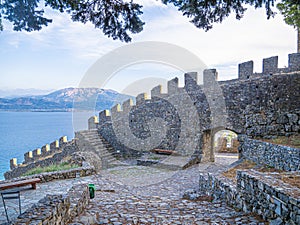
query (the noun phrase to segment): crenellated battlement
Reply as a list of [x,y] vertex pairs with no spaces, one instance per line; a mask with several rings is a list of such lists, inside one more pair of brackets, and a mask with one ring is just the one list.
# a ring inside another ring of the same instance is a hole
[[[128,135],[128,140],[124,137],[124,141],[129,144],[135,141],[139,141],[144,145],[146,139],[151,136],[148,129],[151,123],[155,122],[157,117],[163,121],[167,121],[170,130],[167,133],[167,137],[163,139],[159,148],[166,149],[174,149],[175,143],[180,143],[183,139],[188,140],[185,144],[178,144],[179,149],[185,154],[193,149],[199,152],[204,141],[200,139],[205,131],[221,127],[252,136],[265,137],[297,133],[299,129],[299,103],[297,96],[299,92],[299,84],[300,60],[300,53],[289,54],[288,68],[278,68],[278,56],[262,59],[262,73],[255,73],[253,60],[239,64],[237,79],[225,81],[218,81],[218,73],[216,69],[204,69],[203,74],[203,79],[198,79],[197,72],[191,72],[184,74],[184,87],[179,87],[179,79],[175,77],[167,82],[167,92],[163,94],[161,85],[152,88],[150,99],[145,92],[137,95],[135,105],[132,100],[128,100],[121,105],[117,104],[111,110],[113,118],[108,113],[108,109],[99,113],[98,132],[114,146],[127,152],[130,150],[126,147],[118,140],[132,131],[136,137]],[[208,160],[207,155],[203,154],[203,160]],[[191,146],[193,142],[198,144],[196,148]],[[117,137],[115,132],[119,132],[121,136]],[[291,115],[295,120],[288,119]],[[128,127],[119,128],[124,125]],[[194,137],[193,141],[188,139]],[[161,124],[160,129],[165,125]],[[200,131],[195,132],[199,127]]]
[[[163,94],[161,84],[151,89],[151,99],[144,93],[137,95],[135,100],[129,99],[121,104],[117,104],[110,109],[99,112],[99,116],[93,116],[89,118],[88,123],[89,130],[97,130],[112,146],[126,154],[132,155],[131,148],[125,145],[138,146],[149,145],[153,142],[162,141],[155,146],[162,149],[178,149],[183,156],[196,152],[202,152],[202,161],[209,159],[209,153],[205,152],[205,141],[203,137],[207,134],[212,134],[211,130],[222,128],[229,129],[239,134],[245,134],[251,137],[267,137],[296,134],[300,131],[299,91],[300,75],[300,53],[289,54],[288,68],[278,68],[278,56],[273,56],[262,60],[263,65],[261,73],[255,73],[253,60],[238,64],[238,79],[226,81],[218,81],[218,73],[216,69],[204,69],[203,74],[203,84],[199,84],[198,74],[194,72],[184,73],[184,87],[179,87],[179,79],[176,77],[167,82],[167,92]],[[19,165],[16,158],[10,159],[10,166],[11,170],[42,159],[62,150],[69,144],[66,135],[53,142],[31,151],[24,153],[24,163]],[[163,140],[157,140],[164,134]]]
[[46,156],[48,156],[50,153],[50,146],[51,145],[47,144],[41,148],[41,155]]
[[[218,81],[218,73],[216,69],[206,69],[203,73],[203,84],[198,84],[198,74],[195,72],[184,73],[184,87],[182,88],[179,87],[179,79],[176,77],[171,80],[167,81],[167,93],[162,93],[162,85],[159,85],[151,89],[151,97],[150,99],[146,93],[142,93],[136,96],[136,104],[134,104],[132,99],[125,101],[122,105],[118,104],[114,106],[111,110],[113,114],[128,112],[133,108],[131,107],[138,106],[144,104],[147,100],[151,100],[152,96],[154,97],[165,98],[172,95],[178,94],[181,92],[180,89],[192,89],[196,85],[200,85],[201,87],[212,88]],[[263,68],[261,73],[254,73],[254,65],[253,61],[249,61],[238,64],[238,79],[218,82],[223,85],[229,84],[233,82],[237,82],[247,80],[254,78],[264,77],[265,75],[284,74],[300,71],[300,53],[294,53],[288,55],[288,68],[278,68],[278,56],[269,57],[262,60]],[[104,110],[99,113],[99,120],[91,119],[91,128],[94,128],[101,124],[111,120],[110,110]]]
[[171,80],[167,82],[167,90],[169,95],[176,94],[178,93],[179,85],[179,79],[176,77]]
[[99,124],[99,118],[97,116],[93,116],[89,118],[88,121],[88,129],[90,130],[97,129],[97,125]]
[[45,145],[40,148],[27,152],[24,155],[24,161],[20,164],[19,165],[16,158],[11,159],[10,162],[10,169],[12,170],[23,165],[26,165],[33,162],[37,161],[46,157],[54,154],[61,151],[68,143],[67,136],[64,136],[59,139],[60,140],[55,140],[54,142]]
[[147,94],[148,93],[142,93],[136,96],[136,105],[143,104],[145,101],[150,99]]
[[262,72],[260,73],[254,73],[254,65],[253,61],[250,61],[239,64],[238,69],[238,78],[242,80],[249,79],[253,77],[268,75],[278,74],[283,73],[289,73],[293,72],[300,71],[300,53],[294,53],[288,55],[288,67],[286,68],[278,68],[278,56],[273,56],[268,58],[264,58],[262,62]]
[[98,116],[99,120],[99,124],[102,123],[104,123],[111,120],[111,114],[110,110],[107,109],[99,112],[99,118]]
[[130,111],[134,105],[133,100],[131,99],[126,100],[124,103],[123,101],[122,108],[123,111],[129,113],[127,112],[131,112]]
[[217,69],[205,69],[203,73],[203,85],[207,87],[207,86],[211,86],[212,85],[217,81],[218,81],[218,74],[216,70]]

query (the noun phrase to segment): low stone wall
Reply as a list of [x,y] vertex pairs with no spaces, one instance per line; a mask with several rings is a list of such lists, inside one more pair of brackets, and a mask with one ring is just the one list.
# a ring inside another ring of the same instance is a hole
[[72,178],[90,176],[96,174],[96,171],[94,167],[79,167],[81,168],[76,168],[68,170],[62,171],[53,172],[43,173],[26,177],[27,179],[34,178],[40,178],[42,183],[47,182],[49,182],[55,180],[70,179]]
[[0,182],[0,184],[4,183],[8,183],[14,181],[18,181],[35,178],[40,178],[42,183],[49,182],[54,180],[58,180],[75,178],[80,176],[81,177],[90,176],[96,174],[96,171],[94,167],[90,166],[83,166],[85,167],[81,167],[67,170],[62,171],[48,172],[43,173],[29,176],[13,178],[14,179],[7,180]]
[[71,156],[71,154],[78,151],[78,148],[76,144],[74,143],[72,143],[66,146],[65,146],[62,152],[54,154],[52,157],[47,158],[34,162],[30,163],[30,164],[18,167],[4,173],[4,174],[5,179],[10,179],[14,178],[19,177],[24,174],[28,171],[34,168],[41,167],[46,167],[55,164],[60,163],[63,159],[64,158],[68,156]]
[[286,146],[277,145],[257,140],[250,139],[244,135],[239,135],[238,137],[240,144],[239,151],[242,156],[259,164],[264,164],[268,165],[277,169],[288,171],[295,171],[300,170],[300,149],[290,147]]
[[43,224],[51,225],[62,224],[66,224],[70,221],[76,216],[80,214],[89,203],[89,193],[87,185],[82,184],[74,186],[70,189],[66,195],[48,195],[35,204],[29,209],[23,213],[13,222],[11,224],[15,225],[34,224],[42,225]]
[[266,176],[265,174],[251,170],[248,172],[238,171],[237,175],[238,183],[237,182],[238,195],[241,196],[243,207],[243,211],[248,212],[252,212],[257,213],[261,215],[266,219],[276,220],[278,224],[300,224],[300,189],[289,185],[285,183],[278,179],[276,179],[272,176]]
[[242,207],[241,203],[240,198],[237,194],[236,184],[232,181],[220,175],[216,175],[209,173],[200,173],[200,178],[199,183],[201,192],[206,192],[204,193],[211,196],[215,199],[220,199],[224,200],[227,204],[236,208],[241,209]]
[[300,224],[300,190],[272,177],[266,177],[265,174],[250,170],[251,171],[238,171],[237,176],[237,184],[223,176],[203,173],[200,174],[200,192],[204,192],[206,194],[214,197],[214,199],[222,199],[229,205],[237,209],[242,210],[247,213],[252,212],[262,216],[266,220],[273,221],[277,224]]

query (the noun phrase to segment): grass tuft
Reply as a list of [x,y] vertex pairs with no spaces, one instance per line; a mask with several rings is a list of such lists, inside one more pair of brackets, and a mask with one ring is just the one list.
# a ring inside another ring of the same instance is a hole
[[281,136],[278,137],[273,139],[262,139],[262,141],[263,141],[279,145],[283,145],[296,148],[300,148],[300,135],[298,134],[290,136],[289,137]]
[[66,170],[76,168],[78,168],[78,165],[73,165],[66,163],[68,162],[63,162],[63,163],[56,165],[55,164],[45,167],[37,167],[26,172],[23,176],[28,176],[36,174],[38,174],[46,172],[50,172]]

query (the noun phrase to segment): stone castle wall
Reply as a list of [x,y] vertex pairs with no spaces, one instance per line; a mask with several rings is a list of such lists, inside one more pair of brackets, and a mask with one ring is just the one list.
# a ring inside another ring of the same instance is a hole
[[12,158],[10,161],[10,169],[12,170],[19,167],[23,167],[30,164],[40,160],[46,158],[51,155],[54,155],[63,151],[66,146],[68,146],[72,145],[73,140],[69,141],[68,141],[66,136],[64,136],[60,138],[61,139],[55,141],[50,144],[47,144],[39,148],[32,151],[26,152],[24,155],[24,161],[21,163],[19,165],[16,158]]
[[58,164],[62,162],[64,158],[69,157],[74,153],[80,151],[77,145],[75,139],[68,141],[65,135],[58,140],[44,146],[40,149],[36,149],[33,151],[26,152],[24,155],[24,159],[23,163],[18,164],[16,158],[12,158],[10,161],[10,170],[4,173],[5,179],[12,179],[21,176],[30,170],[39,167],[46,167],[52,165]]
[[20,164],[14,167],[10,170],[4,173],[5,180],[6,179],[10,179],[14,178],[19,177],[24,174],[28,171],[35,168],[40,167],[45,167],[56,164],[61,163],[64,158],[70,156],[75,152],[79,151],[78,147],[77,146],[74,141],[72,141],[62,148],[60,152],[58,152],[54,153],[51,157],[43,158],[45,159],[38,158],[37,160],[27,164]]
[[218,82],[216,70],[205,70],[203,74],[203,84],[197,84],[197,74],[193,73],[185,74],[185,87],[178,87],[178,79],[176,78],[168,82],[168,93],[161,93],[161,86],[154,87],[151,92],[151,98],[147,98],[146,94],[141,94],[136,97],[136,104],[134,105],[132,100],[128,100],[121,105],[117,105],[110,110],[106,110],[99,113],[99,118],[91,118],[88,126],[92,129],[97,128],[100,135],[104,137],[113,147],[124,155],[139,155],[141,151],[157,148],[176,150],[183,155],[199,154],[202,150],[202,158],[209,158],[209,153],[203,147],[203,136],[207,131],[211,137],[217,131],[221,129],[231,130],[238,134],[245,134],[251,137],[271,138],[275,136],[290,135],[299,133],[300,127],[300,54],[289,54],[289,66],[285,68],[278,68],[278,57],[271,57],[263,60],[263,73],[253,73],[253,61],[240,64],[238,79]]
[[[144,93],[137,96],[134,105],[132,100],[125,101],[122,105],[117,104],[110,110],[105,110],[99,113],[99,117],[93,117],[88,120],[89,129],[97,129],[99,134],[109,142],[118,154],[124,157],[140,156],[142,152],[157,148],[174,150],[181,155],[191,156],[193,161],[213,161],[212,150],[212,142],[214,134],[218,131],[224,129],[231,130],[238,134],[245,134],[250,137],[256,137],[271,138],[275,136],[298,134],[300,130],[300,53],[289,54],[289,64],[287,68],[278,68],[278,57],[271,57],[263,60],[263,73],[253,73],[253,61],[246,62],[239,65],[238,79],[227,81],[218,81],[218,75],[215,69],[203,70],[203,84],[198,84],[197,74],[192,72],[185,74],[185,82],[184,87],[178,87],[178,77],[168,81],[168,93],[162,93],[162,87],[158,86],[151,89],[151,99]],[[18,164],[15,158],[10,161],[10,170],[8,174],[18,174],[36,166],[44,166],[57,161],[68,152],[61,153],[69,143],[65,136],[36,150],[24,153],[24,163]]]

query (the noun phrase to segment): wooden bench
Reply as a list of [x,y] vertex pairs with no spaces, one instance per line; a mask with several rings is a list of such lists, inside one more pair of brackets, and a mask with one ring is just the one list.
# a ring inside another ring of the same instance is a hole
[[173,150],[159,149],[154,149],[150,151],[158,154],[167,154],[165,155],[177,154],[177,152]]
[[0,184],[0,190],[4,190],[13,188],[18,187],[30,185],[32,186],[32,189],[36,189],[36,183],[39,183],[41,180],[38,178],[32,178],[34,179],[30,179],[19,181],[11,182]]

